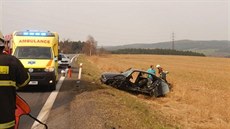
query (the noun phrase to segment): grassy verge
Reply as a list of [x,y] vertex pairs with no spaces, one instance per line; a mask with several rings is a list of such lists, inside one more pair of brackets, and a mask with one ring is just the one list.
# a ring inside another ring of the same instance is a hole
[[91,103],[93,100],[96,105],[94,108],[101,119],[103,119],[105,123],[106,128],[122,128],[129,129],[127,128],[138,129],[173,129],[177,127],[170,126],[165,122],[160,121],[163,119],[158,119],[158,117],[162,117],[151,108],[150,107],[146,102],[139,98],[134,95],[132,95],[129,93],[122,91],[116,89],[105,85],[100,84],[99,80],[101,72],[97,65],[93,63],[87,61],[87,57],[86,57],[82,55],[78,58],[78,63],[83,63],[82,79],[88,81],[90,86],[88,87],[95,90],[94,91],[87,94],[88,96],[90,95],[94,97],[88,98],[87,98],[86,102],[90,100]]

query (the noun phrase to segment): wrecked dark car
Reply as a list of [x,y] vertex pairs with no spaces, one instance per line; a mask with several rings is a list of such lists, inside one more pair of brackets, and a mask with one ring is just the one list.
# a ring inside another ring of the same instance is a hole
[[112,86],[119,89],[127,90],[131,91],[135,91],[148,94],[151,96],[159,97],[161,96],[165,96],[169,91],[169,84],[162,79],[152,74],[142,70],[134,69],[129,69],[124,72],[119,73],[105,72],[101,74],[100,81],[104,84]]

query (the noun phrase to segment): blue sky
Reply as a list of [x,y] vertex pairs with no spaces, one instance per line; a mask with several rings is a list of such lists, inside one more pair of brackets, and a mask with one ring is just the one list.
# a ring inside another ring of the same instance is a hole
[[88,35],[93,36],[98,42],[98,46],[106,46],[136,43],[153,43],[173,40],[172,39],[172,32],[175,32],[175,40],[187,39],[196,40],[229,40],[230,20],[230,0],[117,0],[119,1],[111,0],[0,0],[0,28],[3,33],[8,34],[16,30],[25,30],[29,29],[38,30],[46,30],[55,31],[60,34],[60,40],[67,39],[78,41],[79,40],[83,41],[86,40]]

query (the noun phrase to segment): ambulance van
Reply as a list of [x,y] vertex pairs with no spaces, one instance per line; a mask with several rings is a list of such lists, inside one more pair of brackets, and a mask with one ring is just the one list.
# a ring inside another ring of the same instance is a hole
[[16,31],[13,33],[12,42],[12,54],[17,57],[28,71],[31,79],[28,85],[40,86],[44,86],[45,87],[49,90],[55,90],[56,88],[56,83],[58,79],[58,47],[59,37],[57,33],[55,32],[45,31],[41,31],[27,30],[25,31]]

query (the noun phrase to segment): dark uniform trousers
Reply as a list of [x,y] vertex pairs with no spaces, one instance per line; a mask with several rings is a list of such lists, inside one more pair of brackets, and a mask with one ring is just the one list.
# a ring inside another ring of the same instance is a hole
[[16,88],[18,88],[26,85],[29,81],[30,80],[29,75],[25,70],[25,69],[21,62],[15,57],[10,55],[0,54],[0,129],[13,129],[15,125],[15,119],[16,99]]

